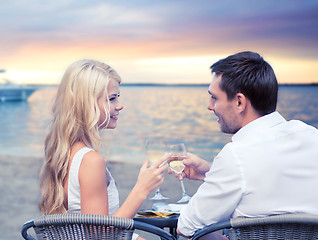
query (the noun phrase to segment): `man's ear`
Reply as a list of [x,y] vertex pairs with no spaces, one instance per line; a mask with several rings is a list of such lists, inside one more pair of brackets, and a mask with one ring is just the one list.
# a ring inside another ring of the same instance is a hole
[[241,112],[245,111],[245,110],[247,106],[247,99],[244,94],[240,93],[237,93],[236,96],[236,103],[237,109]]

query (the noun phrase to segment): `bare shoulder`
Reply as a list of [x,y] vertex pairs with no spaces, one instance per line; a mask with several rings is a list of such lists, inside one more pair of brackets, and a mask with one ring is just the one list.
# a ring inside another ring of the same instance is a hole
[[81,170],[88,171],[96,171],[101,172],[99,171],[105,172],[106,170],[106,164],[105,160],[103,156],[97,152],[93,151],[90,151],[84,155],[81,166]]

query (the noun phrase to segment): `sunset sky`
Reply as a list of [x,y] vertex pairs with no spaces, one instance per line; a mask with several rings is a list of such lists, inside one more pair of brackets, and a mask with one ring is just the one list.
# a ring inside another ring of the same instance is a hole
[[0,69],[5,69],[6,73],[0,73],[0,78],[6,78],[22,83],[36,83],[53,84],[58,83],[69,64],[81,58],[92,58],[103,61],[112,66],[119,74],[125,83],[209,83],[211,78],[209,67],[214,62],[236,52],[248,50],[259,52],[273,67],[280,83],[318,83],[318,0],[268,0],[264,1],[250,0],[154,0],[148,1],[130,0],[13,0],[1,2],[0,13]]

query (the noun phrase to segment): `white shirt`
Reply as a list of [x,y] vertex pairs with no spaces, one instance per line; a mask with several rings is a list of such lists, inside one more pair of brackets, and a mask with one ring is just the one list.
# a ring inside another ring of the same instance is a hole
[[300,212],[318,214],[318,129],[296,120],[286,121],[277,111],[258,119],[241,128],[232,138],[232,142],[228,143],[215,158],[210,171],[206,173],[204,182],[186,206],[182,209],[178,222],[178,228],[181,233],[187,236],[192,236],[196,230],[200,229],[207,225],[239,216],[248,217],[266,216],[271,214],[292,213]]

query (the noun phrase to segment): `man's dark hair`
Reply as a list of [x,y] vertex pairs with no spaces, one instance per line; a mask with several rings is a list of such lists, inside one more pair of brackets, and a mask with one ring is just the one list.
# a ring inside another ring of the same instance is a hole
[[233,99],[237,93],[242,93],[249,99],[254,109],[262,116],[276,111],[278,91],[278,83],[274,72],[271,66],[257,53],[246,51],[248,52],[242,52],[232,55],[213,64],[210,68],[212,73],[223,76],[220,83],[220,88],[225,91],[229,100]]

